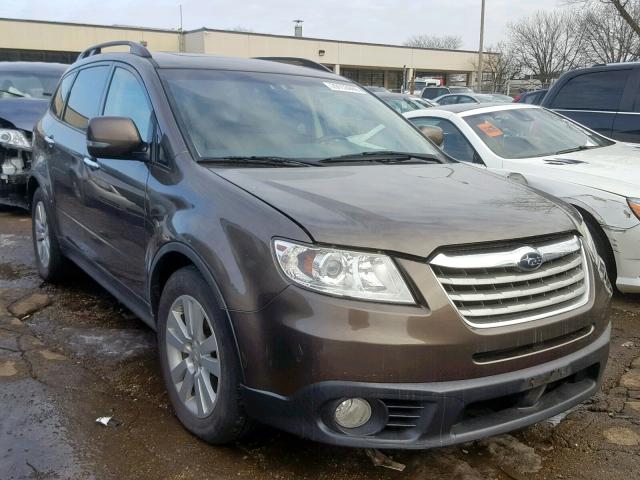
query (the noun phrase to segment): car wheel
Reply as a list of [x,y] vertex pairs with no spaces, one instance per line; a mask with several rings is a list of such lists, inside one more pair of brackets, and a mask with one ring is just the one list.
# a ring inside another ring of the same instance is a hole
[[68,264],[66,259],[60,249],[56,234],[51,222],[51,216],[42,190],[38,188],[35,193],[32,200],[32,235],[37,268],[41,277],[46,281],[53,282],[60,280],[67,270]]
[[249,427],[249,422],[240,401],[241,368],[233,335],[227,318],[215,301],[206,282],[195,267],[185,267],[175,272],[168,280],[163,290],[158,310],[157,327],[161,368],[171,403],[180,421],[191,432],[209,443],[218,444],[228,443],[238,439],[245,434]]

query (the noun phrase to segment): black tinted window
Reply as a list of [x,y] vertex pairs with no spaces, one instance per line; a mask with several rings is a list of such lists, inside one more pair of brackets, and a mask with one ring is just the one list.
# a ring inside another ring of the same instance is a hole
[[76,74],[70,74],[61,81],[59,86],[56,92],[53,100],[51,106],[51,111],[56,117],[61,118],[64,107],[65,102],[72,84]]
[[151,125],[151,118],[152,110],[150,106],[144,89],[135,76],[130,72],[121,68],[117,68],[114,72],[105,103],[103,116],[119,116],[131,118],[137,127],[141,137],[146,142],[150,141]]
[[580,75],[571,79],[563,86],[554,99],[552,108],[560,108],[584,110],[606,110],[617,111],[630,70],[615,70],[589,73]]
[[98,66],[82,70],[78,73],[77,78],[72,87],[64,114],[64,121],[77,128],[84,130],[88,127],[88,120],[98,115],[100,100],[110,67],[106,66]]

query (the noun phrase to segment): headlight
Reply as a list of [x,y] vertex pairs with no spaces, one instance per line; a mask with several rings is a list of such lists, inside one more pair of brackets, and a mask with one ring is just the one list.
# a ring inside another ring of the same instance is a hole
[[385,255],[308,246],[282,240],[275,240],[273,244],[277,260],[285,275],[299,285],[321,292],[341,296],[376,301],[398,303],[415,303],[413,298],[400,273],[391,258]]
[[0,129],[0,144],[10,148],[14,148],[26,150],[31,150],[31,143],[27,138],[22,131],[10,129]]
[[640,219],[640,199],[638,198],[629,198],[628,197],[627,202],[629,206],[638,219]]

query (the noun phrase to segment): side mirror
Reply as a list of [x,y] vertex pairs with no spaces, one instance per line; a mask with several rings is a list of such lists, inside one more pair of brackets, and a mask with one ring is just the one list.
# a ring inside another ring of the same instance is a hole
[[89,154],[94,157],[100,158],[123,159],[130,158],[131,154],[142,151],[145,146],[141,138],[137,128],[133,121],[129,118],[125,117],[105,117],[93,117],[89,122],[86,136],[87,138],[87,149]]
[[443,130],[439,127],[435,126],[420,126],[419,128],[423,135],[429,139],[439,147],[442,147],[444,142],[444,134]]

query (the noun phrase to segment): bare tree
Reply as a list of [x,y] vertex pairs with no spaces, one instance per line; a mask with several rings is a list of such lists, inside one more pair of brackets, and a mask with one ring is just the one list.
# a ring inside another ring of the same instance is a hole
[[512,49],[517,52],[523,67],[538,78],[545,85],[565,71],[585,64],[583,39],[584,35],[579,26],[575,15],[571,11],[540,11],[515,23],[509,25],[509,36]]
[[456,50],[462,48],[462,38],[459,36],[449,35],[439,36],[423,34],[420,34],[409,37],[403,44],[410,47],[424,48],[443,49]]
[[592,5],[580,17],[579,25],[584,35],[584,43],[587,48],[587,54],[591,63],[611,63],[632,61],[638,59],[640,55],[640,37],[634,30],[618,13],[612,5]]
[[491,72],[491,88],[493,92],[507,92],[506,88],[509,81],[519,77],[522,73],[523,66],[520,59],[509,43],[503,41],[487,49],[490,54],[486,56],[485,63],[483,69],[486,72]]
[[241,26],[236,26],[232,28],[231,31],[238,32],[252,33],[253,31],[254,30]]
[[565,3],[570,4],[575,4],[579,3],[586,4],[591,4],[598,3],[610,5],[614,8],[627,25],[634,31],[636,35],[640,36],[640,17],[638,14],[640,11],[640,0],[565,0]]

